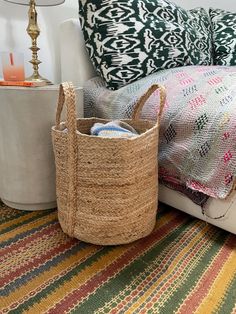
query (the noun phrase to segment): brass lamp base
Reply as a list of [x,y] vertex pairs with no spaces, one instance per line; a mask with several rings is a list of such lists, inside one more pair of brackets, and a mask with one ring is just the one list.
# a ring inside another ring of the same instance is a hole
[[37,77],[36,77],[33,73],[30,77],[26,78],[26,81],[38,82],[39,83],[44,82],[48,85],[53,85],[53,83],[47,79],[42,77],[42,76],[38,74]]
[[31,38],[32,42],[32,46],[30,48],[32,52],[32,59],[33,60],[29,61],[33,66],[33,73],[28,79],[27,77],[27,81],[42,82],[42,81],[47,83],[45,84],[51,85],[52,83],[48,80],[40,76],[39,72],[38,71],[39,65],[41,62],[38,58],[38,51],[41,49],[37,47],[37,38],[40,34],[40,30],[37,23],[37,16],[35,0],[30,0],[29,3],[29,9],[28,13],[29,19],[27,30],[27,32]]

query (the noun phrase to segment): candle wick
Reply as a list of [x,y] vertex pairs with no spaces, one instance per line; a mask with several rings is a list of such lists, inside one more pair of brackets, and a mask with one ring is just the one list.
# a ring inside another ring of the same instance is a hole
[[14,66],[14,62],[13,53],[10,53],[10,62],[11,66]]

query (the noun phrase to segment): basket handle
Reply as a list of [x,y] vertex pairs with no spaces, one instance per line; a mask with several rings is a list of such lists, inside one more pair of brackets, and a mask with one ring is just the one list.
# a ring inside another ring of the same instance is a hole
[[55,129],[58,130],[60,129],[61,115],[64,105],[66,105],[67,112],[66,113],[66,124],[68,131],[68,139],[67,143],[68,157],[68,176],[69,180],[68,185],[68,199],[67,203],[68,221],[67,233],[71,236],[74,236],[75,219],[73,218],[75,214],[76,208],[76,189],[77,185],[76,181],[77,171],[77,142],[76,133],[77,127],[76,114],[75,97],[75,93],[73,85],[71,82],[67,82],[60,84],[58,102],[57,110],[56,115],[56,122]]
[[154,91],[159,89],[160,93],[160,100],[159,111],[157,117],[157,123],[159,123],[160,118],[162,114],[163,109],[165,104],[166,98],[166,91],[164,87],[164,86],[157,84],[153,84],[153,85],[149,87],[149,88],[139,99],[134,108],[133,115],[132,113],[132,118],[133,120],[137,120],[140,119],[140,114],[146,102],[149,98],[154,92]]
[[65,104],[66,106],[67,111],[66,120],[66,125],[68,129],[68,131],[72,131],[72,132],[76,131],[76,114],[75,97],[75,93],[73,85],[71,82],[65,82],[61,84],[60,83],[58,101],[56,115],[56,120],[55,129],[58,130],[60,129],[61,117],[62,111]]

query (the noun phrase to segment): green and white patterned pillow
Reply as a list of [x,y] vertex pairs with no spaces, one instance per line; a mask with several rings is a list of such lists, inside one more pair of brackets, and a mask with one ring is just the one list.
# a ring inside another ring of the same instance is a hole
[[212,29],[210,20],[208,12],[203,8],[199,7],[194,9],[189,10],[189,12],[193,17],[193,19],[191,23],[195,30],[199,39],[199,44],[198,48],[200,48],[201,52],[201,60],[202,60],[201,64],[204,65],[208,65],[213,64],[213,57],[212,36]]
[[202,9],[187,11],[167,0],[79,0],[79,15],[88,52],[96,70],[105,81],[108,88],[113,89],[117,89],[127,84],[135,81],[150,74],[162,69],[188,65],[211,64],[211,38],[210,25],[207,13]]
[[226,65],[224,66],[232,65],[236,65],[236,13],[227,12],[221,9],[214,9],[210,8],[209,12],[211,20],[212,25],[213,39],[213,48],[214,52],[213,55],[214,61],[213,59],[214,64],[219,65]]

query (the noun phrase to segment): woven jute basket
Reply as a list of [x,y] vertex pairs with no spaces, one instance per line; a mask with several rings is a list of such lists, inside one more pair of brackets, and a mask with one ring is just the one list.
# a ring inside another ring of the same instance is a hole
[[[71,236],[90,243],[102,245],[109,245],[129,243],[146,236],[152,232],[156,222],[156,218],[158,195],[158,145],[159,121],[165,100],[165,91],[163,87],[158,85],[152,85],[136,104],[132,118],[124,121],[136,129],[140,135],[130,138],[108,138],[90,135],[90,130],[95,122],[108,122],[108,120],[94,118],[82,119],[76,119],[75,96],[73,85],[67,82],[60,85],[59,97],[56,118],[56,124],[52,129],[53,144],[56,164],[56,184],[59,222],[64,232]],[[160,92],[160,108],[156,121],[139,120],[139,116],[142,108],[152,93],[158,88]],[[66,122],[60,122],[62,110],[65,104],[67,109]]]

